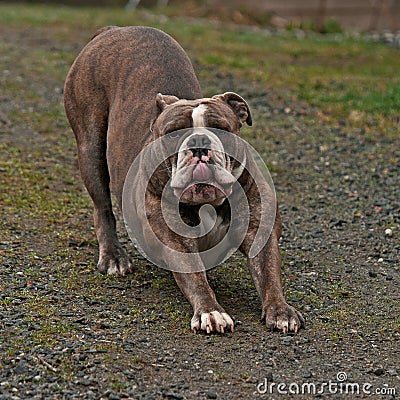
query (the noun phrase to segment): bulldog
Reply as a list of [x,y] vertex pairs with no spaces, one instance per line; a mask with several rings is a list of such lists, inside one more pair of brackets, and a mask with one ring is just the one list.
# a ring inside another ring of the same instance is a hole
[[[212,248],[228,231],[233,221],[245,217],[244,211],[234,210],[234,217],[229,217],[230,209],[228,200],[235,196],[237,186],[247,199],[249,223],[238,248],[248,259],[248,266],[261,300],[262,310],[261,318],[268,328],[288,332],[296,332],[305,324],[302,315],[285,301],[281,279],[281,259],[278,243],[281,232],[281,220],[269,185],[259,186],[247,168],[253,161],[249,154],[233,143],[237,157],[226,157],[223,142],[216,132],[228,132],[237,136],[243,124],[252,125],[251,111],[245,100],[236,93],[229,92],[204,99],[190,60],[177,42],[165,33],[149,27],[111,27],[101,28],[76,58],[67,76],[64,91],[65,110],[77,142],[79,165],[83,181],[94,203],[94,223],[99,245],[98,271],[105,274],[124,275],[133,271],[131,260],[118,240],[110,193],[113,193],[122,209],[124,186],[128,173],[138,191],[144,190],[145,210],[132,210],[133,223],[145,242],[152,231],[161,243],[177,251],[165,251],[163,247],[148,245],[153,255],[172,271],[177,284],[191,304],[194,312],[190,327],[194,332],[221,333],[234,330],[234,321],[219,304],[207,280],[204,259],[196,253]],[[164,135],[175,142],[179,149],[149,175],[141,157],[141,150]],[[254,257],[250,254],[257,232],[263,225],[263,206],[273,217],[273,226],[268,239]],[[177,233],[162,217],[167,214],[173,221],[178,215],[187,227],[202,227],[204,235],[183,236]],[[177,207],[161,201],[165,190],[177,199]],[[214,217],[212,226],[207,226],[206,220],[212,213]],[[190,134],[182,137],[175,133],[191,129]],[[137,158],[139,162],[137,169],[129,169]],[[190,259],[181,256],[190,253]]]

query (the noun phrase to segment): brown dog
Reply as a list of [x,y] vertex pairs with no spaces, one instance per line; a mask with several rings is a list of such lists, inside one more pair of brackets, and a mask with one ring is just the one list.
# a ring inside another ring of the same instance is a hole
[[[94,204],[94,222],[100,249],[98,268],[101,273],[121,275],[132,272],[132,263],[117,238],[115,218],[112,209],[110,191],[114,193],[121,207],[125,179],[132,163],[145,145],[157,138],[179,129],[194,127],[211,127],[238,134],[243,123],[252,124],[250,111],[246,102],[237,94],[230,92],[210,98],[202,98],[200,87],[189,59],[177,42],[161,31],[146,27],[107,27],[100,30],[81,52],[70,69],[65,85],[65,110],[76,137],[81,175]],[[181,144],[185,157],[168,158],[166,169],[158,171],[146,191],[146,213],[136,213],[138,220],[146,217],[155,233],[161,233],[163,242],[184,253],[212,245],[214,237],[224,235],[228,226],[226,199],[232,191],[228,186],[234,184],[226,177],[231,176],[237,179],[246,194],[250,210],[249,227],[239,248],[247,257],[260,224],[260,190],[243,167],[224,158],[219,158],[213,148],[213,136],[206,133],[194,135]],[[281,221],[274,202],[275,221],[271,235],[262,250],[253,258],[248,257],[248,265],[262,303],[262,317],[268,328],[296,332],[305,323],[300,314],[284,300],[281,281],[281,258],[277,243],[281,233]],[[208,283],[205,271],[185,273],[171,267],[178,285],[190,302],[194,310],[191,326],[194,331],[218,332],[233,331],[234,322],[220,305]],[[162,220],[160,200],[163,187],[167,183],[171,177],[171,189],[180,200],[179,211],[186,224],[198,224],[200,204],[210,204],[215,207],[218,223],[207,236],[207,240],[183,239],[169,228]],[[161,250],[159,255],[167,266],[182,262]],[[135,177],[140,186],[145,177],[139,170]],[[213,163],[220,166],[221,174],[212,168]],[[193,257],[193,263],[201,265],[201,258]],[[267,198],[271,198],[270,189],[266,187]],[[192,166],[189,174],[182,167]],[[200,183],[189,182],[196,178]]]

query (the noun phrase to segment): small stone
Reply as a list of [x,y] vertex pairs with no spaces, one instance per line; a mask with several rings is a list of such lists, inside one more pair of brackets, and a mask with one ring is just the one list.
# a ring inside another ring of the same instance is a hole
[[380,376],[384,374],[384,369],[382,368],[377,368],[374,372],[374,373],[376,376]]
[[305,371],[303,374],[303,378],[310,378],[312,377],[312,373],[309,371]]
[[96,398],[96,394],[91,390],[89,390],[86,392],[86,396],[90,399],[94,399]]
[[370,270],[369,272],[369,276],[372,278],[376,278],[377,277],[377,273],[374,271]]
[[386,278],[387,281],[389,281],[393,280],[393,276],[391,275],[387,275]]
[[378,261],[378,263],[382,263],[384,261],[383,258],[379,258]]
[[172,392],[168,392],[164,394],[164,398],[165,397],[173,399],[184,399],[184,395],[179,393]]
[[89,379],[88,379],[83,378],[79,380],[79,384],[83,385],[84,386],[90,386],[92,383],[93,382]]
[[292,342],[293,338],[290,336],[285,336],[284,338],[283,336],[281,340],[283,344],[290,344]]
[[207,398],[212,399],[217,399],[217,394],[214,388],[210,388],[207,392]]
[[392,236],[393,234],[393,233],[392,229],[388,228],[385,230],[385,235],[388,236]]

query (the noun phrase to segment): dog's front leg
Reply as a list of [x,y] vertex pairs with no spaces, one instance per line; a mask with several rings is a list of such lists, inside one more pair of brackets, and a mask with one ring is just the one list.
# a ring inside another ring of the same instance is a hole
[[297,332],[304,324],[304,319],[298,311],[287,303],[284,297],[281,280],[281,258],[275,233],[273,232],[268,242],[264,248],[256,257],[248,259],[248,266],[262,301],[262,319],[270,329],[277,329],[286,332],[290,331]]
[[[217,302],[215,294],[209,284],[207,278],[203,263],[198,253],[194,251],[196,247],[195,243],[191,241],[184,242],[179,242],[176,237],[171,237],[169,243],[175,243],[176,249],[183,253],[190,254],[190,265],[187,265],[189,259],[178,253],[172,252],[167,248],[163,247],[163,259],[168,268],[173,271],[174,277],[180,289],[189,301],[193,308],[194,314],[191,321],[191,328],[195,333],[202,331],[209,333],[223,333],[227,331],[233,332],[234,326],[233,320]],[[175,234],[169,231],[172,236]]]
[[[300,328],[304,326],[304,320],[301,314],[293,307],[286,302],[283,292],[281,278],[281,257],[278,245],[278,237],[280,230],[280,221],[278,215],[278,220],[275,222],[275,226],[268,241],[262,250],[253,258],[248,258],[248,266],[257,290],[262,302],[262,320],[265,321],[267,327],[271,329],[277,329],[286,332],[290,331],[297,332]],[[252,243],[252,240],[245,240],[241,247],[243,251],[247,256]]]
[[206,272],[190,273],[184,273],[174,272],[174,277],[178,285],[193,307],[194,313],[191,323],[191,328],[194,332],[203,331],[207,333],[223,333],[227,331],[233,332],[234,327],[234,323],[232,319],[217,302],[216,297],[207,280]]
[[[141,224],[144,239],[143,243],[149,253],[156,255],[163,267],[171,271],[179,287],[192,306],[194,313],[191,322],[191,329],[195,332],[203,331],[207,333],[223,333],[227,331],[233,332],[234,324],[232,319],[219,304],[213,291],[208,282],[204,264],[201,258],[196,238],[185,238],[171,230],[164,219],[160,216],[161,202],[159,198],[148,191],[147,196],[147,209],[137,208],[137,217]],[[166,214],[170,216],[171,220],[176,217],[173,210],[168,209],[168,205],[166,201],[165,206],[167,210]]]

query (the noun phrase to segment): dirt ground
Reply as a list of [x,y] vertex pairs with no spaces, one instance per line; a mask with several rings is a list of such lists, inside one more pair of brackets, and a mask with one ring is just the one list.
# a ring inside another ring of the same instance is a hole
[[[190,330],[191,309],[168,272],[151,265],[137,254],[120,225],[121,238],[135,260],[136,273],[124,278],[103,277],[95,272],[97,253],[90,202],[81,182],[77,168],[74,141],[62,110],[63,77],[74,56],[85,43],[84,38],[70,42],[46,29],[0,29],[1,55],[0,132],[2,204],[0,227],[0,399],[173,399],[380,398],[400,398],[400,290],[400,186],[399,182],[400,144],[399,134],[383,134],[379,129],[349,128],[347,121],[337,119],[322,124],[318,109],[286,96],[283,89],[260,88],[250,80],[237,81],[227,73],[216,68],[201,81],[204,92],[234,90],[249,100],[255,123],[254,130],[246,130],[246,138],[266,157],[275,183],[284,225],[284,232],[280,244],[284,260],[283,272],[286,297],[305,315],[306,328],[296,335],[286,335],[268,331],[259,321],[261,308],[243,258],[238,254],[210,272],[210,280],[220,302],[236,321],[235,332],[222,335],[193,334]],[[43,56],[49,64],[50,72],[43,68]],[[318,395],[306,390],[314,384]]]

